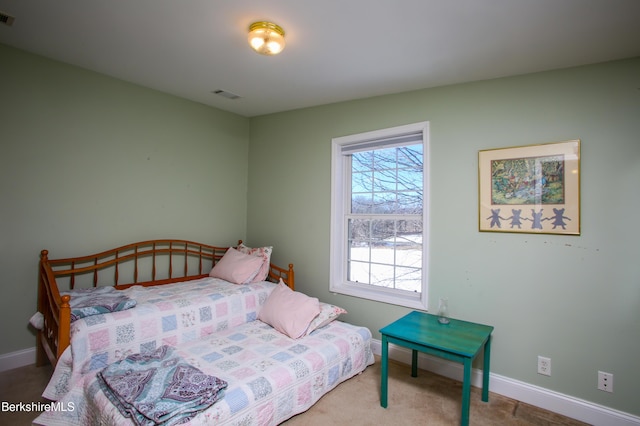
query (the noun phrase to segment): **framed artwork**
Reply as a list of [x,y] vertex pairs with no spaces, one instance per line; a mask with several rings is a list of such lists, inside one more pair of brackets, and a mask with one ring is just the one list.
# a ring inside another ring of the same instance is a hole
[[551,234],[580,235],[580,140],[571,140],[562,142],[479,151],[479,231]]

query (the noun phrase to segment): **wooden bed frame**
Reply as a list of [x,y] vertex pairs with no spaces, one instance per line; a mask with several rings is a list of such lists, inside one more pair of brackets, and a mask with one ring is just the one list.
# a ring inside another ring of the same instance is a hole
[[[120,290],[135,285],[152,286],[192,280],[207,277],[213,265],[221,259],[229,247],[218,247],[190,241],[173,239],[163,239],[134,243],[95,254],[65,259],[48,259],[48,250],[42,250],[39,265],[38,292],[38,311],[44,316],[44,327],[37,334],[37,346],[36,365],[41,366],[49,362],[55,366],[60,356],[70,343],[71,312],[69,295],[61,296],[59,285],[64,282],[69,289],[111,285]],[[293,264],[289,264],[287,270],[271,263],[268,280],[278,282],[280,277],[291,289],[295,289]]]

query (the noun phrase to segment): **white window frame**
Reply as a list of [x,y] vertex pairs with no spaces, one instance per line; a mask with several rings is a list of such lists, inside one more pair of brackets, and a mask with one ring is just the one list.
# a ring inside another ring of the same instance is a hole
[[[429,142],[429,121],[417,123],[346,136],[332,138],[331,198],[330,272],[330,291],[337,293],[416,309],[427,310],[428,306],[429,248],[430,231],[429,220],[429,201],[430,197],[429,184],[430,159]],[[397,138],[406,135],[418,133],[422,133],[423,147],[423,221],[422,288],[420,294],[405,291],[356,283],[347,280],[347,274],[348,232],[345,217],[350,207],[350,201],[348,197],[350,193],[350,162],[342,152],[344,146],[363,144],[378,140]]]

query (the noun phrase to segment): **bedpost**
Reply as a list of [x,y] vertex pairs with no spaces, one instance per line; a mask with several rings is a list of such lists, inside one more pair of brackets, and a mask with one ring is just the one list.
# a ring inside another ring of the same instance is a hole
[[[37,308],[38,312],[44,312],[46,301],[45,302],[46,294],[45,285],[43,275],[43,263],[48,260],[48,250],[42,250],[40,256],[38,275],[38,299]],[[48,363],[49,359],[42,340],[44,337],[44,331],[38,329],[36,339],[36,366],[42,366]]]
[[56,360],[58,360],[64,351],[70,344],[70,326],[71,322],[70,295],[65,295],[61,297],[62,302],[60,306],[60,321],[58,325],[58,336]]
[[295,290],[295,285],[294,268],[292,263],[289,263],[288,268],[288,277],[289,287],[292,289],[290,290]]

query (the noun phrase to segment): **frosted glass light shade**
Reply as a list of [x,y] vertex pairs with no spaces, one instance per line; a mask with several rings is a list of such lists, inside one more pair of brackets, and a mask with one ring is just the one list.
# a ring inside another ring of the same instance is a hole
[[261,21],[250,24],[248,39],[250,46],[257,52],[264,55],[274,55],[279,53],[285,48],[284,30],[279,26],[269,22]]

